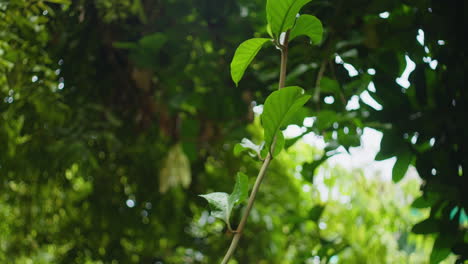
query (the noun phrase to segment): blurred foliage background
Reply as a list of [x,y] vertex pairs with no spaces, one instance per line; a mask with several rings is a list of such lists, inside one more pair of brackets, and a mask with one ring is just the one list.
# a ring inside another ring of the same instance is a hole
[[[276,87],[280,53],[272,47],[262,51],[236,89],[229,77],[229,64],[237,45],[249,37],[266,36],[265,1],[248,0],[48,0],[0,0],[0,263],[217,263],[223,255],[232,236],[221,222],[210,216],[208,206],[197,194],[232,190],[235,174],[239,169],[254,179],[260,164],[247,155],[233,155],[233,147],[245,136],[259,143],[263,138],[254,109]],[[459,27],[467,23],[463,3],[459,1],[429,1],[314,0],[303,10],[322,19],[325,30],[324,41],[314,48],[304,39],[290,46],[287,84],[299,85],[315,96],[302,116],[314,118],[313,126],[304,127],[302,135],[287,142],[289,149],[274,161],[261,190],[233,263],[427,263],[431,262],[464,263],[468,257],[466,174],[468,167],[466,112],[468,100],[464,82],[466,54]],[[327,165],[326,160],[337,152],[358,146],[365,126],[384,132],[377,161],[396,157],[392,183],[377,175],[364,175],[363,171]],[[300,137],[308,133],[321,136],[327,144],[325,149],[318,149],[303,143]],[[414,166],[420,177],[403,177],[409,165]],[[366,104],[365,96],[377,101],[377,107]],[[395,82],[406,75],[410,82]],[[410,61],[414,63],[413,70],[409,75]],[[233,218],[239,219],[240,209]],[[303,118],[296,123],[303,126]]]

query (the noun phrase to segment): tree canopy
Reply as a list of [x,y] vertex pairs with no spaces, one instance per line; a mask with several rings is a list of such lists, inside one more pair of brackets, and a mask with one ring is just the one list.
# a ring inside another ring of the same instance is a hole
[[[250,186],[260,166],[249,154],[257,155],[250,149],[266,139],[259,128],[260,118],[253,111],[254,106],[267,105],[266,98],[278,85],[280,54],[273,45],[265,45],[255,59],[243,58],[252,64],[240,72],[230,72],[231,61],[238,46],[246,39],[281,35],[283,25],[266,14],[265,5],[275,5],[282,1],[212,0],[76,0],[54,0],[42,1],[10,0],[0,2],[0,239],[0,263],[216,263],[222,258],[232,234],[209,214],[210,209],[198,195],[212,191],[232,192],[238,170],[247,175]],[[467,128],[468,97],[464,84],[466,54],[459,27],[465,24],[464,5],[459,1],[430,1],[314,0],[304,6],[299,13],[312,14],[321,21],[302,15],[295,22],[302,27],[321,22],[324,36],[291,33],[295,40],[289,47],[286,86],[300,85],[311,98],[292,123],[302,127],[302,135],[284,140],[286,152],[275,157],[244,234],[245,245],[239,248],[234,261],[242,263],[421,263],[447,261],[465,263],[468,258],[468,204],[466,172],[468,168]],[[327,165],[326,160],[340,151],[358,146],[365,127],[377,129],[384,134],[376,161],[397,157],[392,173],[394,184],[382,181],[378,177]],[[300,138],[310,133],[320,136],[327,142],[324,150],[305,146]],[[320,194],[320,183],[336,193],[325,200]],[[415,167],[421,180],[405,176],[410,166]],[[251,138],[246,151],[236,146],[244,137]],[[239,222],[241,209],[232,214],[232,224]],[[303,120],[312,117],[313,125],[305,126]]]

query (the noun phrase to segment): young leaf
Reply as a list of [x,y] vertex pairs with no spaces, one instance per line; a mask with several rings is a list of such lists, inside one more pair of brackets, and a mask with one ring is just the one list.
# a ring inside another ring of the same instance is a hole
[[[295,86],[289,86],[291,87],[286,87],[274,92],[266,99],[263,112],[261,118],[265,133],[265,142],[267,149],[271,149],[274,137],[278,134],[279,135],[278,131],[282,128],[289,124],[290,121],[296,112],[309,100],[310,96],[305,94],[302,88]],[[284,143],[284,139],[281,134],[277,139],[278,148],[277,146],[273,154],[277,154],[281,149],[280,143]]]
[[227,193],[221,192],[214,192],[216,193],[212,193],[203,195],[198,195],[201,197],[206,199],[212,208],[211,213],[211,215],[222,220],[228,224],[229,224],[228,200],[229,195]]
[[450,254],[452,245],[455,240],[453,238],[446,234],[441,233],[435,240],[432,251],[430,257],[430,264],[435,264],[439,263],[445,259]]
[[259,155],[261,150],[263,147],[263,142],[261,145],[257,145],[250,140],[246,138],[243,138],[242,141],[234,146],[234,154],[235,156],[239,156],[240,153],[246,150],[251,150],[256,154],[252,154],[252,156]]
[[271,30],[275,38],[279,38],[280,34],[283,32],[285,32],[293,27],[297,14],[301,8],[312,0],[268,0],[266,5],[267,19],[269,25],[270,23]]
[[266,38],[254,38],[245,41],[241,43],[235,52],[233,59],[231,63],[231,76],[237,87],[239,81],[241,80],[246,69],[251,62],[259,51],[262,45],[266,42],[270,40]]
[[308,36],[313,44],[319,44],[322,39],[323,29],[322,24],[320,20],[314,16],[310,15],[301,15],[297,20],[295,25],[293,29],[291,30],[290,34],[289,39],[292,40],[296,37],[302,35]]
[[232,210],[234,206],[241,203],[245,201],[248,195],[248,177],[244,173],[238,172],[233,192],[229,195],[223,192],[217,192],[198,196],[206,199],[212,208],[211,215],[222,220],[227,224],[230,230],[230,225],[229,221]]
[[403,178],[407,171],[412,159],[412,154],[408,151],[406,151],[397,156],[397,160],[393,168],[392,173],[392,180],[396,183],[400,181]]

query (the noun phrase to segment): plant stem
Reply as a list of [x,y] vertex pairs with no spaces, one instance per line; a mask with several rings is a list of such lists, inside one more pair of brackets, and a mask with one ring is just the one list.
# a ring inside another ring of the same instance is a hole
[[262,181],[266,173],[268,167],[272,158],[271,154],[269,152],[263,163],[258,175],[252,191],[248,201],[247,207],[235,234],[228,250],[223,259],[222,264],[226,264],[232,256],[238,244],[247,221],[247,219],[253,206],[256,196]]
[[[243,215],[239,225],[235,233],[229,248],[224,257],[221,264],[227,264],[230,259],[234,253],[238,245],[239,241],[241,237],[249,215],[253,206],[256,196],[261,184],[263,179],[266,174],[267,169],[272,159],[272,153],[276,144],[276,137],[275,137],[271,146],[271,148],[264,161],[256,179],[254,186],[250,195],[246,209]],[[285,85],[288,48],[289,31],[287,31],[284,39],[284,43],[280,43],[281,55],[281,64],[279,80],[279,89],[283,88]]]
[[279,85],[279,89],[283,88],[285,85],[286,74],[287,66],[288,50],[289,32],[291,31],[287,31],[285,34],[284,43],[280,43],[281,55],[281,63]]

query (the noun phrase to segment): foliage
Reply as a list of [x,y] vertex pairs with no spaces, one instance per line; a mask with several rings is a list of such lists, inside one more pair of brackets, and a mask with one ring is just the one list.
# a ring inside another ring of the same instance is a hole
[[[237,263],[311,263],[315,258],[346,263],[404,262],[417,263],[437,262],[452,252],[446,261],[463,263],[467,259],[466,136],[467,94],[464,90],[464,49],[458,30],[463,23],[463,2],[412,1],[269,1],[265,10],[265,1],[173,0],[169,1],[125,0],[30,1],[12,0],[0,2],[0,263],[216,263],[224,253],[231,235],[210,216],[204,202],[197,194],[215,190],[232,191],[237,170],[251,176],[259,170],[257,162],[245,155],[234,156],[231,151],[242,137],[252,138],[250,146],[260,145],[263,135],[254,118],[252,106],[264,101],[277,86],[278,55],[270,44],[251,61],[239,87],[234,88],[228,69],[237,46],[245,38],[261,38],[270,32],[278,45],[282,32],[291,29],[291,36],[299,35],[304,14],[296,18],[298,11],[315,14],[323,23],[323,38],[320,42],[313,34],[306,34],[317,47],[297,36],[289,47],[287,86],[298,85],[313,97],[291,122],[302,127],[304,117],[314,117],[313,126],[304,126],[303,135],[312,132],[326,140],[325,151],[301,147],[299,137],[285,140],[286,153],[278,154],[260,192],[244,235],[249,247],[240,247],[236,253]],[[326,167],[326,160],[341,150],[359,146],[363,127],[371,127],[385,132],[377,160],[398,157],[394,172],[395,185],[346,170]],[[191,180],[186,190],[180,180],[163,191],[160,186],[178,169],[169,153],[184,161],[185,172],[190,169]],[[325,191],[317,187],[324,177],[330,194],[335,187],[350,199],[348,204],[331,195],[326,201],[318,196]],[[407,86],[397,84],[408,64],[406,57],[416,63]],[[418,183],[408,178],[407,168],[416,168],[421,180],[422,195],[416,191]],[[296,5],[292,12],[284,13],[280,6],[286,2]],[[369,96],[378,103],[377,110],[367,104]],[[237,223],[240,217],[234,211],[231,223]],[[410,209],[405,206],[414,198],[413,207],[423,210]],[[270,27],[263,26],[266,17]]]

